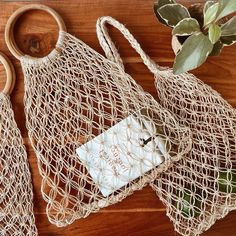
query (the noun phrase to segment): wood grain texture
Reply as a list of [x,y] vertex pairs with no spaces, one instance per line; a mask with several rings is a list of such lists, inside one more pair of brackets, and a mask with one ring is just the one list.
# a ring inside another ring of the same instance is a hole
[[[14,10],[26,4],[38,2],[52,7],[61,14],[65,21],[69,32],[78,37],[95,49],[102,53],[97,40],[95,30],[96,21],[99,16],[110,15],[127,25],[130,30],[141,44],[146,52],[158,63],[171,66],[174,58],[170,43],[171,39],[170,29],[163,26],[158,23],[152,11],[153,5],[153,0],[93,0],[23,1],[13,1],[5,0],[0,2],[0,49],[10,57],[15,66],[17,74],[16,85],[12,95],[12,101],[17,123],[22,133],[27,150],[33,179],[35,211],[36,221],[40,236],[75,236],[108,236],[112,235],[121,236],[172,236],[178,234],[174,232],[172,224],[166,215],[164,207],[150,187],[137,192],[120,203],[104,209],[96,214],[92,214],[88,218],[80,220],[65,228],[58,228],[48,222],[45,212],[45,203],[42,198],[40,191],[41,178],[38,171],[36,158],[28,139],[25,122],[23,102],[24,86],[24,81],[19,61],[11,56],[4,41],[4,27],[8,18]],[[54,20],[44,12],[32,11],[21,17],[15,28],[15,38],[18,45],[24,53],[40,57],[48,54],[53,48],[57,39],[57,27]],[[232,105],[236,108],[236,46],[226,47],[220,57],[211,58],[202,67],[192,72],[222,94]],[[153,77],[142,63],[140,58],[118,31],[111,29],[111,36],[116,42],[124,59],[127,70],[146,91],[157,97],[153,82]],[[235,224],[236,220],[236,212],[231,212],[226,218],[217,222],[210,230],[202,235],[206,236],[236,236]],[[5,74],[2,67],[0,67],[0,85],[2,89],[5,78]],[[182,1],[185,4],[204,1]]]

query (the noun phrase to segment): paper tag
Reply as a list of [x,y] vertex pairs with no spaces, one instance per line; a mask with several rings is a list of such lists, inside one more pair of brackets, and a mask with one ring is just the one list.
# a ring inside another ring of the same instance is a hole
[[[142,175],[146,172],[161,164],[165,159],[170,158],[165,148],[165,143],[162,138],[157,136],[152,138],[150,133],[145,126],[145,122],[139,122],[135,117],[131,115],[115,125],[103,133],[76,149],[76,151],[82,163],[86,167],[94,182],[98,185],[101,192],[105,197],[122,187],[126,185],[126,184]],[[150,140],[145,146],[142,140]]]

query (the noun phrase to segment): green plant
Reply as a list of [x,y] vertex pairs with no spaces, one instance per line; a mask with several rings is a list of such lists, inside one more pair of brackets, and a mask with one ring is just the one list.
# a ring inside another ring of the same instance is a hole
[[173,68],[175,74],[179,74],[193,69],[198,67],[205,62],[208,56],[219,55],[224,46],[229,46],[236,42],[236,16],[231,17],[230,19],[226,18],[229,14],[230,15],[236,11],[236,0],[207,1],[197,16],[193,11],[178,3],[174,0],[160,0],[154,3],[154,10],[159,22],[172,28],[172,35],[178,37],[186,37],[181,49],[176,56]]
[[223,171],[219,171],[218,181],[219,189],[221,192],[230,193],[236,193],[236,171],[233,170],[233,171],[221,170]]
[[201,202],[199,198],[196,194],[195,196],[192,195],[190,190],[186,188],[184,190],[180,191],[179,191],[176,205],[177,209],[178,209],[181,211],[182,215],[188,218],[193,217],[195,218],[199,216],[200,214]]

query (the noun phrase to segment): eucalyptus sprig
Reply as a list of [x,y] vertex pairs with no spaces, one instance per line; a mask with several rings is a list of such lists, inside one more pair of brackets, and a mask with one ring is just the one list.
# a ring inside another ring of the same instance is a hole
[[196,15],[184,6],[178,3],[174,0],[158,0],[154,5],[154,10],[158,20],[161,23],[172,28],[172,36],[181,37],[183,36],[187,38],[184,42],[181,49],[176,56],[173,68],[175,74],[179,74],[196,68],[205,62],[208,56],[219,55],[223,47],[233,45],[236,41],[236,16],[229,18],[225,18],[231,14],[236,12],[236,0],[207,1],[202,9],[201,15],[196,17]]

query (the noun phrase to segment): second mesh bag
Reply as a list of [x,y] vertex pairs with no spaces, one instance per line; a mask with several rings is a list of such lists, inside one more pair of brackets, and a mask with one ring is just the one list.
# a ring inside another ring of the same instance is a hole
[[234,108],[229,104],[214,90],[191,74],[187,73],[177,76],[175,76],[170,68],[157,67],[155,63],[147,56],[138,43],[126,28],[117,21],[110,17],[103,17],[97,20],[97,32],[100,43],[108,58],[124,67],[122,60],[114,44],[109,36],[106,23],[112,25],[121,31],[134,49],[140,54],[144,62],[147,66],[155,75],[155,82],[160,102],[165,108],[175,114],[180,123],[190,128],[193,134],[193,141],[192,148],[187,157],[174,164],[169,170],[161,174],[160,178],[156,179],[151,185],[165,205],[167,206],[167,214],[173,222],[176,231],[183,235],[198,235],[212,226],[216,220],[222,218],[231,210],[236,208],[236,113]]
[[[65,27],[59,15],[50,8],[40,5],[28,5],[18,10],[9,19],[6,29],[6,41],[11,52],[20,60],[25,79],[25,104],[26,122],[31,142],[37,155],[39,169],[42,176],[42,193],[47,205],[46,211],[50,222],[59,226],[64,226],[71,223],[76,219],[87,216],[92,212],[96,212],[101,208],[118,202],[155,179],[159,173],[165,171],[172,162],[178,160],[191,149],[191,133],[188,128],[180,127],[172,115],[155,101],[150,94],[144,92],[129,75],[125,73],[119,65],[103,57],[80,40],[65,32]],[[32,9],[44,9],[54,16],[60,26],[60,33],[56,48],[47,56],[43,58],[34,58],[23,55],[17,49],[11,38],[13,27],[16,20],[23,12]]]
[[10,96],[15,84],[15,71],[11,62],[6,55],[0,53],[0,61],[3,65],[6,71],[6,83],[2,92],[0,90],[0,236],[38,236],[33,209],[33,195],[30,169],[25,148],[22,137],[15,120],[11,102],[10,100]]

